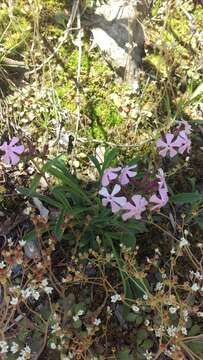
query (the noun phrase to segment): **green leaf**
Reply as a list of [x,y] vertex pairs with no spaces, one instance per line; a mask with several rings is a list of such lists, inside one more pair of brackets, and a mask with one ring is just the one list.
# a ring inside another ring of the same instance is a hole
[[82,325],[82,322],[79,318],[78,320],[73,322],[73,326],[75,329],[79,329]]
[[138,345],[142,343],[146,338],[147,340],[148,334],[148,332],[144,329],[139,329],[137,332],[137,341]]
[[154,343],[153,342],[151,339],[145,339],[142,345],[141,346],[144,350],[148,350],[151,349]]
[[191,101],[202,95],[203,95],[203,83],[201,83],[195,90],[192,95],[191,94],[190,101]]
[[105,169],[106,169],[110,166],[112,162],[118,154],[118,150],[114,148],[115,149],[107,149],[104,155],[104,162],[102,166],[102,174],[103,174]]
[[66,212],[67,211],[63,209],[63,211],[62,209],[55,225],[54,231],[56,236],[60,241],[63,235],[62,224],[64,223],[64,219]]
[[195,219],[195,220],[197,223],[200,229],[203,230],[203,217],[198,217],[196,218]]
[[195,342],[195,340],[187,343],[188,347],[196,354],[198,355],[200,359],[203,359],[203,342],[201,338],[200,340],[196,340]]
[[180,193],[172,196],[171,198],[172,202],[180,204],[194,204],[198,202],[203,200],[203,196],[200,193],[196,192],[193,192],[189,193]]
[[135,322],[135,321],[137,317],[138,316],[134,313],[130,312],[131,313],[128,313],[126,317],[125,317],[127,321],[131,322]]
[[189,330],[188,335],[189,336],[193,336],[201,334],[201,329],[199,325],[198,324],[194,324],[196,325],[193,325],[191,329]]
[[126,348],[118,353],[118,359],[121,360],[134,360],[134,358],[133,354],[130,354],[130,349],[126,347]]
[[98,171],[99,175],[102,176],[102,171],[101,166],[97,158],[93,156],[90,156],[90,159],[93,163]]

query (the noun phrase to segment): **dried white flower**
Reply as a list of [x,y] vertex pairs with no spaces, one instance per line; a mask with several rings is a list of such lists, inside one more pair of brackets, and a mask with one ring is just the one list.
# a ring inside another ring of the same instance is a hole
[[117,301],[121,301],[121,296],[118,294],[113,295],[111,297],[111,301],[112,303],[116,303]]
[[78,316],[82,316],[84,314],[84,310],[80,309],[82,310],[79,310],[77,314]]
[[19,346],[16,342],[12,342],[10,350],[14,355],[17,351],[18,353],[19,347]]
[[22,240],[20,240],[19,243],[20,246],[23,247],[24,247],[24,246],[26,243],[26,241]]
[[147,350],[145,350],[147,351],[143,354],[146,359],[148,360],[152,360],[153,358],[153,357],[152,353]]
[[1,342],[0,340],[0,354],[3,354],[8,352],[9,347],[6,341],[2,340]]
[[134,304],[132,306],[132,310],[136,313],[138,313],[140,311],[139,307]]
[[6,267],[6,265],[4,261],[1,261],[0,264],[0,269],[2,269]]
[[187,335],[187,329],[185,327],[181,327],[181,329],[180,329],[182,333],[182,334]]
[[187,239],[183,238],[181,238],[181,241],[179,243],[179,247],[182,248],[185,246],[189,246],[189,243]]
[[176,336],[177,331],[178,331],[177,327],[176,327],[173,325],[171,325],[171,326],[167,328],[167,335],[168,333],[169,337],[173,337]]
[[178,308],[179,307],[175,307],[171,306],[169,309],[169,311],[171,314],[175,314],[177,312]]
[[99,326],[101,323],[101,319],[100,318],[96,318],[95,320],[94,318],[93,324],[97,326]]
[[10,302],[10,304],[14,306],[18,304],[18,298],[12,298]]
[[197,292],[200,288],[198,284],[196,283],[194,283],[191,288],[192,291]]
[[163,288],[163,283],[158,282],[156,285],[155,290],[156,291],[161,291]]

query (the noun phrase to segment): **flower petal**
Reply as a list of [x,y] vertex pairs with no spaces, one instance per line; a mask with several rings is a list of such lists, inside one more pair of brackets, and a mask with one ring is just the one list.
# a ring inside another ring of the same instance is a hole
[[113,196],[120,192],[121,188],[121,186],[117,184],[116,184],[113,189],[111,195],[112,196]]
[[119,205],[118,205],[113,201],[111,201],[111,206],[113,214],[114,213],[116,213],[121,209]]
[[167,144],[161,139],[159,139],[156,143],[157,147],[165,147]]
[[170,147],[169,150],[169,154],[172,159],[177,153],[177,152],[174,148]]
[[25,148],[24,147],[23,145],[18,145],[20,146],[13,146],[12,150],[14,153],[21,154],[23,153]]
[[99,195],[101,195],[105,197],[109,197],[109,193],[106,187],[102,187],[100,191],[99,190]]
[[20,160],[19,156],[14,153],[15,152],[10,152],[9,155],[11,164],[14,165],[16,165]]
[[163,149],[164,150],[159,151],[159,154],[163,157],[165,157],[167,155],[168,149],[167,147]]
[[118,204],[123,207],[127,201],[127,199],[126,198],[122,196],[123,197],[114,197],[112,198],[114,202]]
[[13,146],[12,147],[19,142],[19,139],[17,137],[13,137],[10,142],[9,145],[9,146]]
[[172,139],[173,141],[174,135],[172,133],[168,133],[164,136],[166,137],[167,145],[171,145]]

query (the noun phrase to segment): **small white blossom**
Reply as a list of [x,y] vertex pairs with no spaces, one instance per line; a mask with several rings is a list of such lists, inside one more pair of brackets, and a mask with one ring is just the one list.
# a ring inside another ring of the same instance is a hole
[[112,311],[110,306],[107,306],[107,313],[110,317],[112,315]]
[[177,336],[176,335],[178,329],[176,328],[178,327],[176,327],[173,325],[171,325],[171,326],[167,328],[167,334],[171,337]]
[[172,314],[175,314],[177,312],[178,308],[177,306],[177,308],[172,306],[169,308],[169,312]]
[[0,340],[0,354],[7,353],[9,348],[9,347],[6,341],[2,340],[1,342]]
[[197,316],[199,317],[203,317],[203,312],[197,312]]
[[6,241],[8,241],[9,248],[10,247],[13,245],[13,240],[10,238]]
[[77,315],[73,316],[73,320],[76,321],[80,320],[79,319],[79,317],[80,316]]
[[156,328],[155,333],[156,337],[161,337],[163,335],[164,331],[164,326],[163,325],[161,326],[157,329]]
[[56,349],[57,347],[55,343],[53,342],[51,342],[50,345],[51,349]]
[[10,350],[14,355],[17,351],[18,353],[19,347],[19,346],[16,342],[12,342]]
[[16,305],[18,304],[18,298],[12,298],[10,302],[10,304],[15,306]]
[[60,328],[59,324],[55,324],[51,325],[51,327],[52,331],[50,332],[55,333],[57,331],[61,330],[61,326]]
[[181,248],[185,246],[189,246],[189,243],[187,239],[183,238],[181,238],[181,240],[179,244],[180,249]]
[[24,299],[27,299],[31,294],[30,288],[28,288],[24,290],[21,290],[21,294]]
[[44,290],[48,295],[52,293],[53,289],[52,287],[48,286],[47,285],[44,289]]
[[182,334],[187,335],[187,329],[185,327],[181,327],[181,329],[180,329],[182,333]]
[[31,354],[31,350],[29,346],[27,345],[21,350],[20,355],[17,359],[18,360],[26,360],[30,359]]
[[153,358],[153,357],[152,353],[147,350],[145,350],[147,351],[143,354],[146,359],[148,360],[152,360]]
[[189,234],[189,232],[186,228],[184,231],[184,235],[187,237]]
[[150,322],[147,318],[144,323],[146,325],[144,326],[149,326],[150,324]]
[[191,290],[195,292],[199,290],[200,288],[198,284],[196,283],[194,283],[191,288]]
[[143,295],[143,299],[146,300],[148,299],[148,295],[146,293]]
[[111,297],[111,301],[112,303],[116,303],[117,301],[121,301],[121,296],[118,294],[113,295]]
[[140,311],[139,307],[134,304],[132,306],[132,310],[136,313],[138,313]]
[[101,323],[101,319],[100,318],[96,318],[95,320],[94,318],[93,324],[97,326],[99,326]]
[[26,242],[27,241],[21,240],[20,239],[19,244],[22,248],[23,247],[25,246]]
[[48,281],[45,277],[45,279],[43,279],[41,285],[42,287],[46,287],[48,285]]
[[6,265],[4,261],[1,261],[0,264],[0,269],[2,269],[6,267]]
[[163,288],[163,283],[158,282],[156,285],[155,290],[156,291],[161,291]]
[[82,316],[84,314],[84,310],[80,309],[82,310],[79,310],[77,314],[78,316]]
[[195,278],[199,280],[203,280],[203,274],[202,274],[198,271],[197,270],[194,274]]
[[176,253],[176,252],[174,247],[173,247],[170,252],[172,256],[173,255]]
[[188,316],[189,314],[187,309],[184,309],[183,312],[183,316],[185,321],[187,322],[188,320]]

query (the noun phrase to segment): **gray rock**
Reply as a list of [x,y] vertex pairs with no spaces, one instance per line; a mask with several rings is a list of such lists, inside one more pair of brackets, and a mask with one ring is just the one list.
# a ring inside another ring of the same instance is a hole
[[118,72],[132,87],[136,91],[138,87],[139,70],[144,52],[144,34],[140,19],[140,13],[142,18],[146,16],[148,10],[147,1],[143,0],[136,1],[134,0],[108,0],[106,3],[96,7],[94,13],[90,15],[89,19],[91,23],[90,27],[93,35],[93,44],[96,44],[111,62]]

